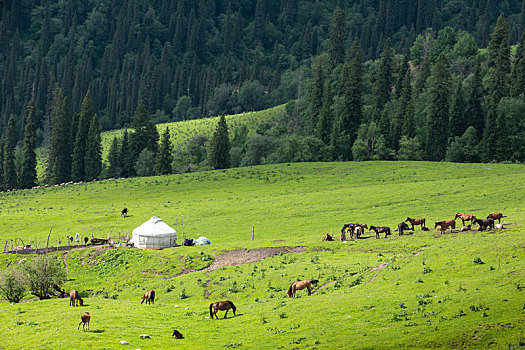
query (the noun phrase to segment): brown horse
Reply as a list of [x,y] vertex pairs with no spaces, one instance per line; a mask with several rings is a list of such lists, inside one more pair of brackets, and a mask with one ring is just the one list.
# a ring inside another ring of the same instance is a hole
[[465,221],[469,221],[472,223],[475,218],[476,218],[475,214],[464,214],[456,213],[454,219],[460,218],[462,221],[462,226],[465,226]]
[[179,330],[174,329],[173,332],[172,337],[176,338],[177,339],[182,339],[184,338],[183,334],[178,331]]
[[81,322],[79,324],[77,329],[79,329],[81,323],[83,326],[83,331],[87,330],[85,328],[87,324],[87,328],[89,331],[90,316],[89,312],[85,312],[85,314],[81,316]]
[[236,308],[234,305],[231,301],[227,300],[228,301],[213,302],[215,303],[210,304],[209,308],[210,312],[210,316],[213,320],[214,316],[218,319],[218,318],[217,314],[218,310],[226,310],[226,312],[224,316],[225,319],[230,308],[231,309],[233,310],[233,313],[235,316]]
[[435,227],[433,228],[437,228],[437,226],[441,226],[441,233],[443,233],[446,229],[450,228],[452,232],[452,229],[455,229],[455,220],[453,219],[451,220],[447,220],[436,222],[435,223]]
[[154,304],[155,294],[155,290],[147,290],[141,299],[141,305],[146,299],[146,304]]
[[308,295],[311,295],[311,285],[314,284],[318,283],[318,280],[305,280],[301,281],[296,281],[291,284],[288,290],[288,296],[291,297],[295,297],[296,293],[296,291],[301,290],[307,288],[308,292]]
[[385,233],[385,238],[387,238],[387,236],[391,234],[391,232],[390,227],[386,226],[377,227],[373,226],[370,226],[370,230],[373,230],[376,234],[376,239],[379,239],[379,234],[381,233]]
[[491,218],[489,218],[484,220],[480,219],[474,219],[474,223],[478,224],[479,226],[478,231],[482,231],[485,229],[490,228],[494,228],[494,220]]
[[505,216],[501,213],[492,213],[487,216],[487,219],[498,220],[498,223],[500,223],[501,218],[505,217],[507,216]]
[[421,218],[415,219],[409,217],[408,216],[404,222],[410,222],[412,226],[412,230],[414,230],[414,226],[421,225],[421,227],[424,227],[426,222],[425,218]]
[[83,300],[80,296],[77,290],[71,290],[69,296],[70,294],[70,306],[83,306]]
[[328,233],[326,233],[324,239],[323,237],[323,241],[333,241],[333,240],[332,236]]

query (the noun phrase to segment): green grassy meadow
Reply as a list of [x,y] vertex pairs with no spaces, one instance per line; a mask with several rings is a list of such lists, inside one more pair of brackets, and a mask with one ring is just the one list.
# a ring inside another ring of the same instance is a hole
[[[519,348],[525,345],[525,216],[525,173],[523,165],[499,164],[463,164],[420,162],[339,162],[272,165],[157,177],[105,181],[0,194],[0,244],[17,237],[44,245],[51,228],[50,246],[77,232],[84,236],[111,237],[130,235],[132,230],[155,214],[177,230],[178,242],[182,244],[182,218],[186,237],[206,236],[213,242],[213,246],[177,247],[155,252],[126,248],[91,248],[51,253],[67,263],[68,279],[64,288],[80,290],[86,306],[73,309],[65,298],[12,304],[0,301],[0,348],[75,348],[112,349],[121,347],[119,340],[129,341],[130,348],[246,349],[425,348]],[[344,243],[339,240],[341,225],[352,221],[395,228],[406,216],[426,218],[429,231],[377,239],[373,233],[365,233],[367,238]],[[186,268],[201,269],[212,264],[212,257],[234,249],[254,249],[279,246],[304,247],[305,252],[280,254],[252,263],[178,275]],[[453,218],[456,212],[475,213],[479,218],[498,211],[504,212],[505,231],[437,233],[432,222]],[[296,300],[285,297],[291,281],[317,278],[321,287],[312,297],[299,290]],[[237,305],[237,316],[228,313],[228,319],[210,320],[208,307],[211,302],[230,299]],[[20,262],[29,255],[0,254],[0,268]],[[155,305],[138,304],[144,291],[153,288],[158,292]],[[92,318],[89,333],[76,329],[82,313],[89,310]],[[183,332],[185,340],[171,339],[173,328]],[[322,242],[325,231],[334,234],[335,242]],[[121,208],[129,207],[129,218],[120,217]],[[138,335],[146,333],[152,338],[141,340]],[[255,241],[250,239],[255,224]]]

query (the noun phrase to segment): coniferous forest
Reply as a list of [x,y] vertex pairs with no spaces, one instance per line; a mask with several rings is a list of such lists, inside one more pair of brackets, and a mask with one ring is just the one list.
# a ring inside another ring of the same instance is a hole
[[[29,188],[41,182],[52,184],[117,176],[137,176],[280,162],[387,159],[468,162],[524,162],[525,154],[525,1],[463,0],[256,0],[0,0],[0,189]],[[286,112],[277,124],[258,128],[255,135],[230,129],[222,117],[211,140],[199,137],[190,140],[185,154],[171,148],[169,131],[158,133],[154,124],[265,109],[286,103]],[[124,136],[113,140],[107,159],[102,161],[101,131],[125,128]],[[44,154],[45,179],[36,180],[37,149]]]

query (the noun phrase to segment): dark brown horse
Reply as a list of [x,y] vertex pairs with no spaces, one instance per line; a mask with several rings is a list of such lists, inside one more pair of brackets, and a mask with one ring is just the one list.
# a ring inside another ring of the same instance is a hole
[[403,235],[405,230],[409,230],[410,229],[408,225],[407,226],[406,222],[401,222],[403,223],[399,223],[398,226],[397,230],[399,235]]
[[501,218],[506,217],[501,213],[492,213],[487,216],[487,219],[498,220],[498,223],[500,223]]
[[494,228],[494,220],[491,218],[489,218],[484,220],[480,219],[474,219],[474,223],[478,224],[479,226],[478,231],[482,231],[485,229],[490,228]]
[[128,210],[126,206],[125,208],[123,208],[121,212],[121,216],[124,218],[127,216]]
[[328,233],[326,233],[324,239],[323,237],[323,241],[333,241],[333,240],[332,236]]
[[288,290],[288,296],[291,297],[295,297],[296,293],[296,291],[301,290],[307,288],[308,292],[308,295],[311,295],[311,285],[314,284],[318,283],[318,280],[305,280],[301,281],[296,281],[291,284]]
[[210,304],[209,308],[210,312],[210,316],[213,320],[214,316],[218,319],[218,318],[217,314],[218,310],[226,310],[226,312],[224,316],[225,319],[230,308],[231,309],[233,310],[233,313],[235,316],[236,308],[234,305],[231,301],[227,300],[228,301],[213,302],[215,303]]
[[453,219],[451,220],[447,220],[436,222],[435,223],[435,227],[433,228],[437,228],[437,226],[441,226],[441,233],[447,229],[450,228],[452,232],[452,229],[455,229],[455,220]]
[[141,300],[141,305],[146,299],[146,304],[154,304],[155,294],[155,290],[147,290],[143,296]]
[[70,294],[70,306],[83,306],[83,300],[80,296],[77,290],[71,290],[69,296]]
[[373,230],[376,234],[376,239],[379,239],[379,234],[381,233],[385,233],[385,237],[386,239],[388,235],[391,235],[391,232],[390,227],[386,226],[377,227],[375,226],[370,226],[370,230]]
[[408,216],[404,222],[410,222],[412,226],[412,230],[414,230],[414,226],[421,225],[421,227],[424,227],[426,222],[425,218],[421,218],[415,219],[409,217]]
[[85,312],[85,314],[81,316],[81,321],[78,326],[77,329],[79,329],[81,323],[83,326],[83,331],[87,330],[86,329],[86,327],[89,331],[90,316],[89,312]]
[[183,334],[178,331],[179,330],[174,329],[172,334],[172,338],[173,337],[177,339],[182,339],[184,338]]
[[475,218],[476,218],[475,214],[464,214],[456,213],[454,219],[460,218],[462,221],[462,226],[465,226],[465,221],[469,221],[472,223]]

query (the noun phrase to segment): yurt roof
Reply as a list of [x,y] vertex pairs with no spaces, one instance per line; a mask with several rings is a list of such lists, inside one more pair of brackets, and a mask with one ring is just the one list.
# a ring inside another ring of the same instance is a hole
[[163,236],[171,236],[177,233],[176,231],[164,222],[158,216],[154,216],[136,228],[132,232],[133,235],[150,236],[162,237]]

